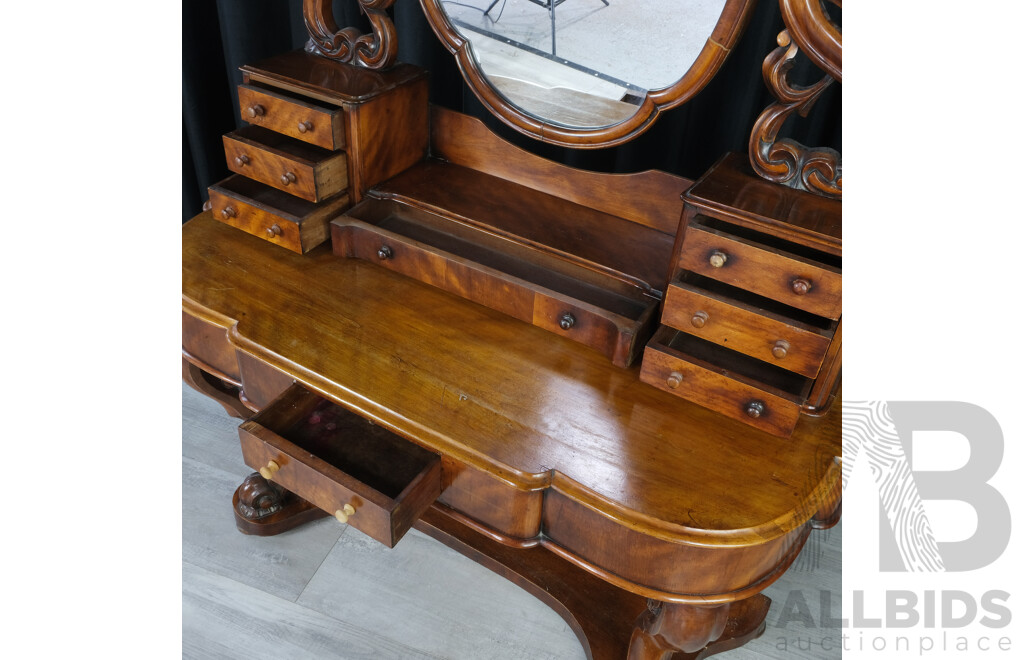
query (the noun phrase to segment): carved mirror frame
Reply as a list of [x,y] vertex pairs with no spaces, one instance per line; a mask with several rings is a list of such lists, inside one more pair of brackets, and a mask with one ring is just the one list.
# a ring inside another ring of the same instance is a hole
[[601,148],[622,144],[647,130],[661,112],[685,103],[707,85],[722,65],[750,19],[756,0],[727,0],[714,29],[696,59],[682,78],[667,87],[649,90],[633,116],[617,124],[594,128],[571,127],[550,123],[528,114],[511,103],[492,86],[472,54],[470,41],[458,33],[442,8],[440,0],[419,0],[424,12],[436,35],[453,55],[469,87],[490,112],[515,130],[548,143],[577,148]]

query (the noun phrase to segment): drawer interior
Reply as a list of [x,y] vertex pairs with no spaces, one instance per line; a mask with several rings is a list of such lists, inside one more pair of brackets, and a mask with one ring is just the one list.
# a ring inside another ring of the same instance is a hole
[[326,160],[336,155],[336,152],[311,144],[299,140],[257,125],[248,125],[224,136],[251,145],[256,148],[263,148],[278,152],[283,155],[295,159],[303,160],[313,163],[318,163]]
[[317,204],[263,184],[238,174],[234,174],[212,186],[212,189],[234,197],[272,210],[279,215],[289,216],[295,219],[301,219],[312,213],[318,208]]

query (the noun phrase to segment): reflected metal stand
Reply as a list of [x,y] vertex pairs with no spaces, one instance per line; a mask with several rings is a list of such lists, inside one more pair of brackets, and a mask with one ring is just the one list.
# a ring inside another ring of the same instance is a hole
[[[552,56],[556,56],[556,37],[555,8],[566,0],[528,0],[537,5],[548,9],[550,15],[552,39]],[[483,15],[488,15],[489,13],[500,0],[493,0]],[[601,0],[605,6],[610,6],[609,0]]]

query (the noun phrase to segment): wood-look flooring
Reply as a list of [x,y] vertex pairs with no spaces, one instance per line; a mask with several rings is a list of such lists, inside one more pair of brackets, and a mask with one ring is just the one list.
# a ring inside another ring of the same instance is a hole
[[[238,420],[228,416],[218,404],[182,385],[182,508],[182,643],[184,659],[394,659],[431,658],[460,659],[574,660],[586,657],[580,644],[564,620],[534,597],[440,543],[412,529],[393,551],[329,517],[274,537],[250,537],[236,531],[230,497],[249,470],[242,461],[237,432]],[[764,592],[774,600],[765,635],[746,646],[719,656],[726,660],[840,658],[840,630],[822,627],[822,593],[830,600],[830,618],[838,618],[841,610],[841,525],[833,529],[815,533],[790,571]]]

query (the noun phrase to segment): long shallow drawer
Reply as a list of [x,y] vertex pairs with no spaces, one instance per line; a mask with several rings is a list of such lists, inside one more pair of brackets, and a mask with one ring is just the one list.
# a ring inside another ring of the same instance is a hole
[[212,212],[215,218],[232,226],[301,254],[323,243],[329,236],[328,224],[330,219],[345,209],[350,204],[347,194],[339,195],[319,204],[297,198],[239,175],[234,175],[208,188]]
[[688,226],[684,236],[679,263],[680,267],[775,300],[795,308],[835,320],[841,315],[842,301],[841,268],[827,262],[828,254],[806,256],[784,249],[791,246],[778,247],[767,242],[760,242],[758,236],[742,236],[719,227],[714,228],[695,221]]
[[389,547],[393,547],[441,493],[441,466],[440,457],[312,393],[296,383],[268,407],[238,427],[245,463],[282,486]]
[[335,152],[302,142],[258,126],[248,126],[223,136],[226,160],[230,170],[307,200],[315,202],[321,201],[345,190],[348,185],[347,160],[345,152]]
[[282,91],[244,84],[237,87],[241,118],[245,121],[333,151],[345,147],[344,112],[341,108],[324,106],[289,94]]
[[702,277],[701,285],[680,279],[669,285],[665,299],[662,316],[662,323],[725,347],[808,377],[816,377],[831,340],[835,324],[830,321],[825,328],[812,323],[818,318],[808,314],[803,322],[772,310],[772,301],[764,299],[759,300],[745,292],[727,287]]
[[334,253],[373,262],[603,352],[618,366],[627,366],[638,356],[654,325],[657,300],[635,285],[604,273],[586,268],[476,226],[461,223],[390,200],[367,199],[330,223]]
[[790,436],[800,414],[801,404],[813,382],[791,373],[746,357],[663,325],[645,348],[640,377],[641,381],[737,420],[778,436]]

